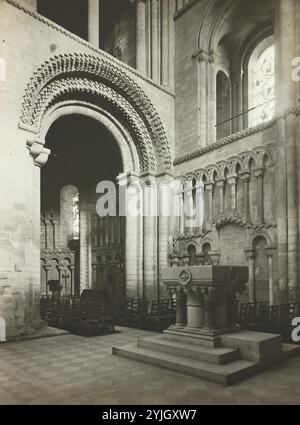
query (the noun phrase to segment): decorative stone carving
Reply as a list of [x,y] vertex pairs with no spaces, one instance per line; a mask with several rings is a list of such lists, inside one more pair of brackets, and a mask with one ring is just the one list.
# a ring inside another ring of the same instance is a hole
[[42,142],[34,141],[27,141],[27,148],[29,149],[30,153],[30,154],[33,158],[34,162],[35,165],[41,168],[45,165],[51,152],[49,149],[45,148]]
[[[241,293],[244,289],[249,277],[248,267],[216,266],[197,266],[191,267],[168,268],[163,270],[162,277],[163,282],[168,290],[179,292],[184,291],[187,295],[187,323],[183,330],[196,332],[200,334],[212,336],[222,334],[234,329],[235,325],[235,318],[232,312],[236,301],[236,293]],[[178,315],[183,316],[183,311],[180,311]],[[183,309],[182,304],[178,308]]]
[[140,144],[140,158],[145,157],[143,171],[150,170],[155,171],[153,148],[157,153],[157,160],[164,169],[172,169],[171,154],[166,134],[159,116],[144,91],[118,66],[112,60],[96,57],[91,55],[74,53],[55,56],[46,61],[35,73],[25,92],[21,116],[19,124],[21,128],[30,129],[34,132],[38,133],[41,122],[41,118],[49,106],[57,97],[69,92],[75,92],[81,96],[85,93],[94,94],[96,102],[98,96],[102,97],[109,103],[110,107],[118,110],[123,116],[128,128],[137,133],[135,139],[136,143]]

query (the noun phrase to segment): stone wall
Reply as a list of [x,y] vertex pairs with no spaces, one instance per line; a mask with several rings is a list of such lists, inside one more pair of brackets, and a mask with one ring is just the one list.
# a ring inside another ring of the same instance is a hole
[[[151,100],[163,123],[171,147],[174,140],[174,128],[173,113],[174,99],[172,95],[139,74],[133,69],[118,61],[103,52],[93,48],[87,43],[30,11],[17,7],[17,3],[10,1],[1,1],[0,7],[1,44],[0,55],[6,62],[6,81],[0,83],[0,110],[5,112],[5,120],[0,128],[1,178],[0,196],[2,200],[1,209],[0,240],[0,285],[1,289],[0,302],[0,315],[6,319],[8,324],[8,337],[29,332],[41,326],[39,315],[40,271],[40,167],[46,160],[47,150],[39,153],[34,149],[40,145],[34,144],[35,134],[18,127],[19,119],[26,88],[35,71],[50,58],[66,53],[94,55],[100,62],[102,58],[111,61],[113,65],[131,78]],[[17,29],[12,31],[12,21]]]

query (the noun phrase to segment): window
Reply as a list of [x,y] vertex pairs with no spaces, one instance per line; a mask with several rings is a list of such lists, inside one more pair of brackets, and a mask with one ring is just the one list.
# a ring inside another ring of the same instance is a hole
[[74,240],[78,240],[79,239],[80,231],[80,220],[79,201],[79,193],[77,193],[73,198],[73,238]]
[[270,120],[273,118],[275,110],[275,52],[274,43],[265,47],[266,41],[264,41],[254,51],[250,60],[249,67],[249,110],[250,108],[249,117],[249,126],[255,126]]
[[80,199],[79,192],[78,188],[72,185],[67,185],[62,188],[60,194],[60,219],[61,237],[61,241],[62,247],[68,247],[71,242],[75,240],[79,240],[80,236],[80,207],[79,203]]
[[216,125],[217,133],[217,140],[229,136],[231,133],[231,92],[230,83],[229,79],[223,71],[219,71],[216,78],[217,90],[216,108],[217,116],[217,127]]

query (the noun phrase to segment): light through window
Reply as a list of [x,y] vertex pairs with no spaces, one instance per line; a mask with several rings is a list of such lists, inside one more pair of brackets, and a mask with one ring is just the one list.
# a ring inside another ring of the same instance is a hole
[[77,193],[73,198],[73,238],[76,240],[80,239],[79,238],[80,232],[80,220],[79,201],[79,193]]
[[252,103],[254,110],[250,112],[250,126],[254,126],[272,119],[275,111],[275,50],[274,45],[271,45],[262,52],[258,58],[254,68],[253,95]]

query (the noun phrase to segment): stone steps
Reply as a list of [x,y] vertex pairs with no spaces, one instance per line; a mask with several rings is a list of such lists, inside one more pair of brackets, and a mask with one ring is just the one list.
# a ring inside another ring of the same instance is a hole
[[162,335],[156,336],[138,340],[138,346],[147,349],[190,359],[215,364],[225,364],[240,358],[238,351],[234,349],[221,347],[219,348],[214,348],[203,346],[194,346],[175,341],[165,340]]
[[113,347],[113,354],[139,361],[152,365],[157,366],[188,375],[205,379],[221,385],[229,385],[249,376],[256,372],[258,368],[257,363],[245,360],[236,360],[224,365],[211,363],[182,357],[178,355],[156,351],[141,347],[134,344],[130,344],[122,347]]

